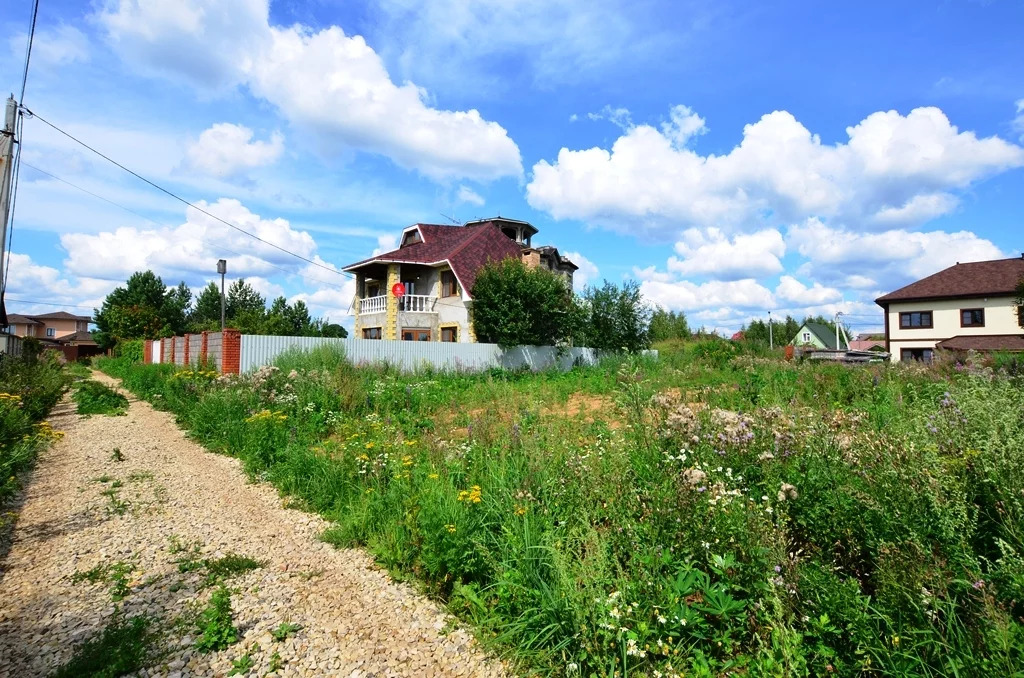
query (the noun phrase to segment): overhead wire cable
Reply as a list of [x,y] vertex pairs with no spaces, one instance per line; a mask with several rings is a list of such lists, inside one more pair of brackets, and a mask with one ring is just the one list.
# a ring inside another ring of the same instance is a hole
[[220,217],[180,196],[172,191],[152,181],[110,157],[30,110],[23,107],[26,113],[31,117],[37,119],[59,133],[155,189],[211,218],[268,246],[315,266],[336,274],[354,277],[347,273],[318,262],[267,240]]
[[[78,190],[92,197],[114,206],[158,226],[162,227],[166,225],[154,219],[110,199],[99,195],[86,188],[29,163],[25,163],[25,167],[30,167],[38,172]],[[339,285],[317,278],[312,277],[269,262],[264,259],[263,261],[266,265],[279,270],[292,276],[297,276],[306,280],[340,290],[344,289]],[[218,243],[214,243],[199,237],[199,241],[209,246],[218,248],[230,254],[242,257],[251,256],[229,249]]]
[[12,255],[11,248],[13,241],[18,184],[20,173],[20,160],[23,143],[23,134],[24,120],[21,111],[26,90],[32,49],[38,14],[39,0],[34,0],[27,39],[22,81],[18,102],[18,111],[12,143],[18,143],[12,169],[11,202],[9,216],[5,225],[8,229],[8,241],[3,259],[0,259],[0,267],[2,275],[0,282],[0,300],[6,290]]

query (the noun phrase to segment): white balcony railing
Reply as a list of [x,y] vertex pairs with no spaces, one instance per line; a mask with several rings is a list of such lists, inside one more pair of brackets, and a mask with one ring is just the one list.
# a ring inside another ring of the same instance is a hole
[[[398,299],[398,310],[405,312],[434,312],[434,305],[436,301],[436,297],[428,295],[405,295]],[[387,296],[382,295],[361,299],[359,312],[363,314],[376,313],[382,313],[386,311]]]
[[433,312],[436,297],[427,295],[403,295],[399,300],[399,310],[406,312]]
[[361,314],[384,312],[386,311],[386,296],[381,295],[379,296],[370,297],[360,300],[360,308],[359,310]]

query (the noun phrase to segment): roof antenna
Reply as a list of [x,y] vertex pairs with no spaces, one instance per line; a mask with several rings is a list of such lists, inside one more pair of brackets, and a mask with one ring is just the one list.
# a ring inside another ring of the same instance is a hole
[[464,224],[458,220],[453,216],[449,216],[443,213],[444,212],[439,212],[440,215],[456,226],[461,226]]

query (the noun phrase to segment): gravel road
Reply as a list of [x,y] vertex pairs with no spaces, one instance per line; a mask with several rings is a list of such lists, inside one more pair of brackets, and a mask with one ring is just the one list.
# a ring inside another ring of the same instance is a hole
[[[21,506],[10,552],[0,563],[0,676],[44,676],[68,660],[78,644],[105,627],[119,604],[128,615],[144,613],[164,621],[163,655],[139,676],[222,676],[232,670],[232,662],[248,652],[254,664],[246,675],[265,676],[276,651],[282,666],[270,676],[505,676],[507,668],[484,652],[438,605],[391,578],[361,550],[340,550],[318,541],[317,535],[330,525],[317,516],[287,508],[272,486],[248,484],[237,460],[207,452],[184,436],[169,415],[132,398],[127,416],[82,418],[64,402],[50,421],[67,436],[40,457]],[[217,558],[233,552],[265,561],[264,566],[230,580],[234,617],[243,637],[225,651],[203,654],[194,649],[195,627],[172,621],[205,604],[213,588],[203,585],[203,572],[180,573],[181,546],[194,545],[200,558]],[[129,594],[119,603],[112,602],[110,582],[71,581],[75,573],[118,562],[130,563]],[[285,641],[275,641],[269,632],[285,621],[302,627]],[[116,382],[97,372],[95,379],[112,385]],[[114,460],[113,448],[119,448],[123,461]]]

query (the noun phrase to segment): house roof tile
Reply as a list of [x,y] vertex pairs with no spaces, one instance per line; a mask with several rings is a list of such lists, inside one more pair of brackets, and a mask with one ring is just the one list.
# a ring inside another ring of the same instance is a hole
[[30,317],[39,320],[65,320],[88,321],[92,320],[91,316],[76,315],[65,311],[59,311],[43,314],[35,314]]
[[454,226],[434,224],[415,224],[422,236],[422,241],[375,256],[345,267],[347,272],[375,262],[390,263],[416,263],[430,265],[448,261],[465,292],[470,294],[480,269],[489,262],[510,258],[521,258],[521,247],[509,238],[491,221],[465,226]]
[[962,263],[957,264],[876,299],[876,303],[883,304],[896,301],[907,301],[927,299],[1008,295],[1013,294],[1016,286],[1024,276],[1024,256],[1018,258]]
[[1016,334],[1014,335],[958,335],[942,341],[936,344],[937,348],[960,351],[972,350],[981,351],[997,351],[1001,350],[1014,351],[1024,351],[1024,334]]
[[19,314],[9,313],[8,316],[8,325],[19,324],[44,324],[32,317]]

